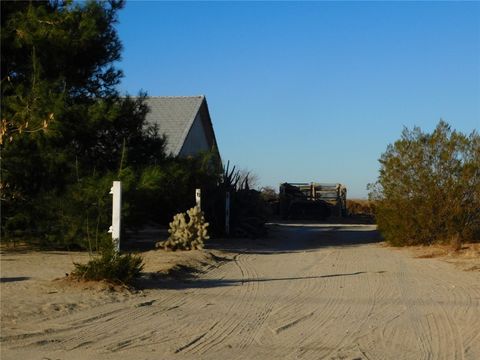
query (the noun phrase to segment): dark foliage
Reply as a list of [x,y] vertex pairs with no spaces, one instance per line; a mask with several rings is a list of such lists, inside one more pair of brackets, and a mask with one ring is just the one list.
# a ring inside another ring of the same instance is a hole
[[[57,247],[83,247],[97,243],[98,235],[108,229],[111,201],[109,191],[113,180],[123,180],[127,199],[132,194],[146,169],[165,161],[164,148],[165,139],[159,136],[156,128],[145,123],[145,115],[148,110],[142,93],[138,98],[120,97],[116,89],[122,74],[113,64],[120,59],[121,44],[114,26],[117,21],[117,12],[123,5],[122,1],[76,3],[68,2],[39,1],[35,2],[1,2],[2,18],[2,55],[1,78],[2,92],[1,163],[2,239],[22,238],[29,241],[33,239],[41,245]],[[125,202],[126,223],[135,223],[134,219],[143,218],[136,208]]]
[[244,188],[237,191],[233,192],[231,199],[232,200],[231,213],[231,232],[233,236],[240,237],[245,237],[256,238],[266,235],[266,230],[265,225],[268,214],[268,208],[266,203],[262,197],[259,191]]
[[236,237],[247,237],[254,238],[262,236],[266,234],[265,224],[269,211],[266,202],[260,192],[249,188],[249,182],[248,175],[242,179],[240,172],[233,166],[230,170],[230,165],[228,161],[219,180],[219,184],[214,187],[209,189],[205,209],[204,208],[206,218],[210,225],[210,231],[215,236],[225,236],[225,212],[226,194],[230,192],[230,235]]
[[202,192],[202,210],[212,209],[215,200],[211,201],[215,197],[217,185],[219,181],[219,159],[216,152],[212,151],[188,158],[167,159],[158,165],[146,167],[140,174],[135,190],[125,196],[131,205],[132,215],[129,225],[136,228],[146,220],[161,224],[167,225],[175,214],[186,211],[195,205],[195,189],[200,188]]

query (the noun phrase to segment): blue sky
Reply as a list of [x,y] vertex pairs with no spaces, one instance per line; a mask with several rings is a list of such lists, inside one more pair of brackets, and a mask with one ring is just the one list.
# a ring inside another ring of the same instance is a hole
[[416,125],[430,132],[442,117],[456,129],[467,133],[480,128],[480,3],[454,2],[353,2],[173,2],[129,1],[120,14],[119,35],[124,45],[123,58],[118,66],[126,73],[120,89],[135,96],[141,88],[151,95],[206,95],[222,158],[257,174],[261,185],[277,186],[282,182],[340,182],[347,185],[350,197],[367,197],[366,184],[375,181],[378,173],[378,159],[389,143],[398,139],[404,126],[411,128]]

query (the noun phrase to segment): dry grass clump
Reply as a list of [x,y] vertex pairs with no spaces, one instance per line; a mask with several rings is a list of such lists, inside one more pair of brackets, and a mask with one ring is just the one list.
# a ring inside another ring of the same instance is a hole
[[462,244],[461,248],[457,250],[452,244],[445,243],[441,244],[434,244],[427,246],[415,246],[410,248],[416,258],[423,259],[431,259],[436,258],[447,262],[453,265],[458,269],[465,271],[480,271],[480,243],[466,243]]
[[480,243],[470,243],[462,244],[459,248],[450,244],[447,243],[443,244],[434,244],[426,246],[416,246],[411,249],[416,253],[416,258],[428,258],[447,257],[457,259],[480,259]]
[[459,251],[464,258],[469,258],[476,259],[474,258],[480,259],[480,243],[472,243],[470,244],[465,244]]

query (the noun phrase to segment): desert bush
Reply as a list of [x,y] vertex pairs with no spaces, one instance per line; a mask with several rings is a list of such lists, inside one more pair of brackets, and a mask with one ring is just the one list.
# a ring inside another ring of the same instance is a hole
[[[204,240],[209,239],[207,228],[209,224],[205,222],[204,214],[197,205],[185,213],[180,213],[174,216],[173,221],[169,224],[170,228],[168,231],[170,235],[166,241],[158,242],[155,246],[168,250],[176,251],[177,250],[187,250],[202,249],[204,245]],[[186,214],[189,217],[187,222]]]
[[375,211],[375,202],[373,201],[361,199],[348,199],[347,202],[347,206],[348,214],[351,216],[361,215],[372,216],[373,218]]
[[103,246],[98,255],[94,255],[91,260],[84,264],[74,263],[75,267],[71,274],[72,279],[99,281],[104,280],[115,283],[130,284],[135,278],[139,277],[144,266],[144,262],[141,256],[128,253],[124,254],[118,253],[115,249],[112,240],[105,241]]
[[469,136],[451,129],[447,122],[441,121],[431,134],[425,133],[416,127],[412,130],[404,129],[400,139],[388,147],[380,159],[381,166],[378,181],[370,187],[370,198],[376,201],[376,218],[379,229],[387,240],[394,245],[430,244],[436,242],[453,242],[456,248],[460,243],[477,239],[480,232],[480,136],[474,130]]

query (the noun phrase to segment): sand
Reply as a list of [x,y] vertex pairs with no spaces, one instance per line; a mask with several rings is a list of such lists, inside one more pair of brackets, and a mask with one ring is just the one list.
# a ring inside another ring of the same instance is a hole
[[[71,270],[73,261],[85,261],[89,256],[82,253],[42,252],[1,252],[1,359],[8,359],[368,359],[480,359],[480,272],[463,270],[439,258],[419,257],[409,251],[393,249],[380,242],[373,225],[296,225],[272,226],[269,238],[254,241],[238,240],[214,244],[215,250],[180,253],[145,252],[147,276],[139,283],[143,290],[111,289],[105,284],[71,284],[59,279]],[[185,266],[198,268],[203,271],[192,278],[155,276],[180,262]]]

